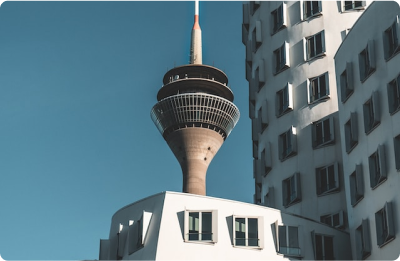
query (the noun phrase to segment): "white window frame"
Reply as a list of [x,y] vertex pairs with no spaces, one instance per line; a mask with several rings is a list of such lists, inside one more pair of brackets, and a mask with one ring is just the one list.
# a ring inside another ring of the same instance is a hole
[[399,16],[396,16],[395,20],[390,27],[386,29],[383,33],[384,54],[385,60],[389,60],[394,56],[400,51],[400,25]]
[[370,176],[370,186],[373,190],[374,189],[379,186],[382,182],[386,181],[387,177],[386,163],[385,154],[385,147],[383,144],[378,146],[378,148],[374,153],[370,155],[368,159]]
[[396,113],[396,112],[400,110],[400,74],[396,76],[397,77],[387,84],[387,91],[388,99],[389,113],[392,115]]
[[[297,226],[280,225],[279,224],[277,233],[278,237],[278,253],[282,254],[285,256],[291,256],[300,257],[301,255],[301,241],[300,243],[301,235],[301,229]],[[292,235],[289,228],[295,228],[296,230],[297,239],[296,239],[294,243],[291,239]],[[285,235],[284,236],[285,240],[285,244],[281,244],[282,242],[281,238],[283,238],[281,234],[284,230]],[[297,245],[296,243],[297,240]]]
[[370,233],[369,220],[367,219],[363,219],[361,225],[357,227],[355,231],[356,251],[356,260],[364,260],[369,256],[371,255],[371,240]]
[[392,202],[386,202],[384,207],[377,212],[375,214],[376,229],[377,241],[377,246],[382,247],[393,240],[395,237],[396,232],[395,229],[394,224],[394,220],[392,206]]
[[[335,259],[333,255],[333,257],[326,257],[325,242],[326,239],[324,238],[328,238],[328,237],[332,239],[332,247],[334,250],[334,237],[332,236],[316,233],[314,232],[316,231],[312,231],[311,233],[313,249],[314,249],[314,256],[315,260],[333,260]],[[317,256],[316,239],[317,236],[320,236],[322,241],[321,243],[322,247],[322,258],[318,258]],[[333,250],[333,254],[335,253]]]
[[287,7],[286,3],[282,3],[280,6],[271,12],[271,36],[287,26]]
[[285,41],[280,47],[273,51],[273,63],[274,73],[275,75],[281,72],[290,67],[289,43]]
[[[323,223],[335,228],[343,228],[345,224],[344,223],[344,211],[339,211],[339,212],[332,214],[324,215],[320,217],[320,221]],[[335,224],[335,220],[339,221],[337,222],[339,223]]]
[[[338,164],[336,161],[336,163],[329,165],[321,167],[315,169],[316,177],[316,181],[317,195],[320,196],[326,195],[335,192],[337,192],[340,188],[339,175]],[[321,184],[324,180],[326,184]],[[331,173],[328,171],[330,170],[334,171]],[[333,184],[330,183],[330,181],[333,181]],[[330,176],[333,175],[332,177]]]
[[398,136],[394,137],[394,148],[395,162],[395,166],[397,171],[400,171],[400,135],[396,135]]
[[[301,12],[301,16],[302,14],[301,20],[307,20],[312,18],[317,17],[322,15],[322,1],[303,1],[302,5],[300,2],[300,4],[302,9]],[[317,10],[314,10],[314,5],[313,7],[312,2],[317,2],[318,4]],[[310,9],[311,13],[309,14],[307,14],[307,4],[310,4]]]
[[[366,1],[341,1],[342,3],[342,12],[351,11],[353,11],[364,10],[366,6]],[[351,2],[351,4],[346,4],[346,2]],[[357,6],[359,2],[360,4],[361,5]]]
[[[263,247],[263,217],[255,216],[249,216],[233,215],[232,218],[233,223],[232,226],[232,240],[233,246],[237,247],[262,249]],[[248,226],[249,222],[247,221],[250,219],[256,219],[257,221],[257,246],[249,246],[248,241],[249,243],[248,231],[249,233]],[[241,238],[236,238],[236,220],[237,218],[241,218],[245,219],[245,237],[244,239],[245,245],[243,245],[237,244],[236,240],[239,239],[243,239]]]
[[[314,149],[322,147],[328,145],[333,144],[335,141],[334,128],[334,120],[333,116],[330,116],[330,117],[322,119],[316,122],[312,122],[312,145]],[[321,140],[317,139],[321,136]]]
[[347,62],[346,64],[346,68],[342,73],[340,76],[340,80],[341,98],[341,102],[344,103],[345,103],[350,96],[354,93],[353,78],[352,64],[351,62]]
[[291,128],[285,132],[279,135],[279,157],[281,161],[283,161],[292,156],[296,155],[297,153],[297,145],[296,132],[296,128],[292,126],[291,127]]
[[346,151],[349,154],[355,147],[358,143],[358,127],[357,116],[356,112],[352,112],[350,116],[350,119],[345,123],[344,128],[345,135]]
[[373,40],[369,40],[367,45],[359,54],[359,64],[360,80],[362,83],[366,81],[369,77],[376,69],[375,51],[374,46],[374,42]]
[[275,101],[275,105],[276,117],[279,117],[293,110],[293,88],[292,84],[288,83],[287,83],[285,87],[277,92],[276,91]]
[[364,128],[365,132],[367,135],[375,129],[380,123],[380,108],[379,95],[378,91],[374,91],[369,99],[363,104],[364,124]]
[[[318,102],[322,100],[325,100],[330,98],[329,77],[328,71],[324,73],[314,78],[307,79],[308,99],[308,103],[311,104]],[[325,93],[324,91],[321,84],[325,84]]]
[[[184,212],[184,242],[206,243],[216,243],[218,240],[218,211],[216,210],[187,210],[187,208]],[[199,239],[197,240],[191,240],[189,237],[189,214],[191,213],[198,213],[199,215]],[[211,240],[205,239],[207,240],[202,240],[201,236],[202,228],[202,213],[211,213]]]
[[[307,37],[306,36],[303,40],[304,54],[305,54],[304,59],[305,61],[309,61],[315,59],[313,58],[317,58],[325,56],[326,51],[325,38],[325,34],[324,30],[321,31],[311,36]],[[320,44],[321,42],[321,52],[317,53],[317,36],[318,38],[320,34],[321,39]],[[314,51],[314,55],[312,57],[311,55],[312,51]]]
[[350,187],[351,203],[354,208],[364,197],[364,178],[363,174],[362,165],[361,164],[357,164],[354,172],[350,174],[349,178],[350,180]]
[[287,178],[282,181],[282,202],[284,207],[286,208],[291,206],[292,205],[301,201],[301,185],[300,172],[299,174],[298,172],[291,176],[291,177]]

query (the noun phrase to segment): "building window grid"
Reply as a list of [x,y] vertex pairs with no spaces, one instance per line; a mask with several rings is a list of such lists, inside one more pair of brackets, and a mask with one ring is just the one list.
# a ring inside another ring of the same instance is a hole
[[327,145],[334,143],[334,122],[333,117],[329,117],[329,118],[317,121],[318,122],[313,123],[312,128],[313,148],[318,148],[322,146]]
[[316,177],[317,195],[319,196],[334,192],[339,190],[339,181],[338,168],[338,164],[336,163],[331,165],[322,167],[316,169]]
[[284,226],[278,226],[279,249],[279,253],[290,256],[299,256],[301,255],[301,251],[299,241],[299,231],[298,227],[292,226],[286,226],[282,225]]
[[325,73],[319,76],[312,78],[311,77],[308,81],[309,95],[309,104],[311,104],[320,100],[324,99],[329,98],[329,87],[328,72]]
[[244,217],[234,217],[234,226],[235,230],[234,237],[234,245],[237,246],[254,247],[258,247],[260,246],[258,229],[259,225],[258,218]]
[[389,113],[392,115],[398,111],[400,110],[400,73],[397,77],[387,84],[388,103],[389,109]]
[[371,98],[366,101],[363,105],[364,121],[364,125],[365,133],[368,134],[380,123],[379,106],[379,99],[378,92],[376,91],[372,94]]
[[324,31],[321,31],[321,32],[306,38],[305,45],[306,43],[306,51],[307,53],[306,60],[308,60],[312,59],[316,57],[319,57],[325,54],[326,49],[325,48],[325,35]]
[[387,175],[386,171],[384,149],[384,145],[379,145],[377,151],[374,152],[368,159],[369,164],[370,180],[370,185],[372,189],[374,189],[387,179]]

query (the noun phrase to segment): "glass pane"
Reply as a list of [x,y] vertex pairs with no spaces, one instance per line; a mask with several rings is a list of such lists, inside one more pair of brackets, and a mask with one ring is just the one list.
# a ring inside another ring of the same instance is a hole
[[212,240],[212,213],[210,212],[203,212],[202,215],[202,229],[201,240]]
[[258,219],[256,218],[248,218],[248,246],[258,246]]
[[288,228],[289,236],[289,247],[292,248],[297,248],[299,247],[298,234],[298,227],[289,226]]
[[324,244],[325,260],[333,260],[334,258],[333,240],[333,237],[324,237]]
[[322,240],[322,236],[318,235],[315,235],[315,259],[318,260],[323,260],[323,249]]
[[199,240],[199,213],[197,212],[190,212],[189,215],[189,240]]
[[235,218],[235,236],[236,240],[235,245],[245,246],[245,218]]

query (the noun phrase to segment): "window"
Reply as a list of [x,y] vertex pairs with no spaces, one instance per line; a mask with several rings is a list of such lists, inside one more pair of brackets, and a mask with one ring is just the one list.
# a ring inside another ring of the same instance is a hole
[[305,59],[306,61],[311,59],[317,57],[324,55],[326,51],[325,46],[325,38],[324,31],[322,31],[312,36],[305,38],[305,52],[306,54]]
[[374,91],[370,99],[366,101],[363,106],[364,120],[364,125],[365,133],[368,134],[380,123],[379,101],[378,91]]
[[295,173],[295,174],[288,178],[282,181],[282,187],[283,205],[284,207],[288,207],[291,205],[301,201],[301,188],[300,175],[299,173]]
[[264,198],[264,202],[265,206],[273,208],[275,207],[275,202],[274,187],[269,187],[267,192]]
[[370,256],[371,252],[371,243],[370,234],[369,223],[368,219],[364,219],[363,218],[362,223],[360,226],[356,228],[355,234],[356,248],[356,259],[359,260],[363,260]]
[[350,175],[350,189],[351,203],[353,207],[364,197],[364,180],[362,168],[362,165],[356,165],[356,167],[355,171],[351,174]]
[[297,153],[296,129],[292,126],[289,130],[283,133],[279,136],[279,157],[281,161],[283,161]]
[[185,210],[185,242],[195,241],[198,242],[217,242],[217,211],[193,211]]
[[[151,219],[152,215],[152,213],[143,211],[141,218],[137,220],[130,220],[129,223],[128,234],[129,250],[129,254],[131,254],[136,251],[142,248],[143,247],[145,242],[146,236]],[[125,245],[124,242],[123,245]]]
[[260,218],[240,217],[234,217],[234,228],[235,230],[234,235],[234,239],[233,241],[235,246],[257,247],[261,247],[259,234],[258,230]]
[[252,32],[252,42],[251,40],[252,45],[252,49],[255,53],[261,45],[262,43],[262,36],[261,21],[256,21],[256,25],[253,31]]
[[334,143],[334,121],[333,117],[330,117],[313,123],[312,128],[312,137],[313,145],[312,143],[313,148],[318,148],[325,145],[332,144]]
[[299,234],[298,227],[292,226],[278,226],[279,249],[279,253],[286,255],[293,256],[299,256],[301,255],[301,251],[299,243]]
[[344,9],[345,11],[352,10],[363,9],[365,7],[366,3],[365,1],[344,1]]
[[342,211],[339,212],[334,214],[325,215],[320,217],[320,220],[321,222],[333,227],[338,228],[343,228],[344,226],[344,212]]
[[399,135],[394,138],[394,144],[395,160],[395,164],[397,171],[400,171],[400,135]]
[[384,145],[379,145],[377,151],[372,154],[368,159],[369,163],[370,181],[370,187],[374,189],[387,179],[386,167],[385,160]]
[[276,116],[279,117],[288,112],[293,110],[293,89],[291,84],[287,83],[285,87],[276,93],[275,103],[276,107]]
[[359,53],[359,62],[360,78],[361,82],[363,82],[374,72],[376,67],[375,63],[374,44],[373,40],[369,40],[367,45],[366,48]]
[[252,140],[254,141],[258,141],[259,139],[259,135],[261,132],[259,121],[259,119],[257,118],[255,119],[250,120],[252,121]]
[[251,15],[253,15],[257,9],[258,9],[260,5],[260,1],[251,1],[249,2],[250,4],[250,9]]
[[336,163],[331,165],[318,168],[316,168],[316,179],[317,195],[321,196],[322,195],[337,191],[339,190],[339,181],[338,168],[338,164]]
[[320,15],[322,10],[322,5],[321,1],[304,1],[304,18],[307,18],[315,16]]
[[383,247],[383,246],[391,241],[395,238],[395,232],[393,216],[392,209],[392,203],[390,202],[386,202],[384,208],[375,213],[377,243],[379,247]]
[[400,36],[399,17],[397,16],[394,22],[389,28],[385,30],[383,34],[384,52],[385,59],[387,60],[389,59],[400,50],[399,39]]
[[258,117],[260,126],[259,128],[261,131],[261,133],[267,128],[268,124],[268,112],[267,108],[268,108],[267,102],[265,99],[262,103],[261,107],[258,111]]
[[274,63],[273,66],[275,74],[276,74],[290,67],[289,56],[289,44],[286,42],[284,42],[279,48],[274,51],[273,60]]
[[352,72],[352,63],[348,62],[347,64],[346,62],[346,68],[342,73],[340,76],[340,83],[341,95],[341,99],[342,103],[346,102],[346,101],[354,91],[352,77],[353,77]]
[[354,112],[352,113],[351,114],[350,119],[346,122],[344,127],[345,131],[346,153],[350,153],[354,147],[358,144],[358,131],[357,116],[355,112]]
[[312,236],[312,240],[315,260],[334,260],[334,253],[333,238],[334,237],[325,235],[317,234],[316,235],[314,231],[311,232]]
[[266,142],[265,144],[265,148],[262,150],[261,155],[260,163],[259,168],[259,172],[262,174],[260,175],[266,176],[272,169],[271,146],[270,148],[270,142]]
[[272,22],[272,35],[285,27],[286,27],[286,4],[284,3],[282,3],[278,8],[271,12]]
[[320,100],[329,98],[329,85],[328,72],[325,73],[321,75],[307,80],[308,88],[308,103],[310,104]]
[[389,111],[391,115],[399,111],[400,107],[400,73],[396,78],[387,84],[388,101]]
[[255,71],[254,72],[254,80],[255,88],[256,86],[258,92],[261,90],[265,82],[265,75],[264,64],[264,60],[260,60],[260,62]]

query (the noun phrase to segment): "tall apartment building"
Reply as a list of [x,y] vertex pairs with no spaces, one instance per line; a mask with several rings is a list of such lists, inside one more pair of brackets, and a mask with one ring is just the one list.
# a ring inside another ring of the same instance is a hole
[[353,258],[358,259],[385,260],[395,260],[399,255],[399,241],[398,237],[400,226],[400,195],[398,191],[400,183],[400,75],[400,26],[399,22],[400,10],[398,3],[392,2],[373,2],[356,23],[339,48],[335,56],[336,78],[338,85],[339,103],[339,120],[343,160],[343,169],[347,199],[347,207],[353,254]]
[[326,1],[268,2],[258,1],[243,4],[243,42],[246,47],[246,77],[249,82],[249,110],[252,121],[252,130],[255,188],[254,202],[283,210],[326,223],[337,228],[346,228],[346,198],[344,186],[341,135],[339,125],[334,56],[346,34],[366,8],[367,3],[363,1]]

